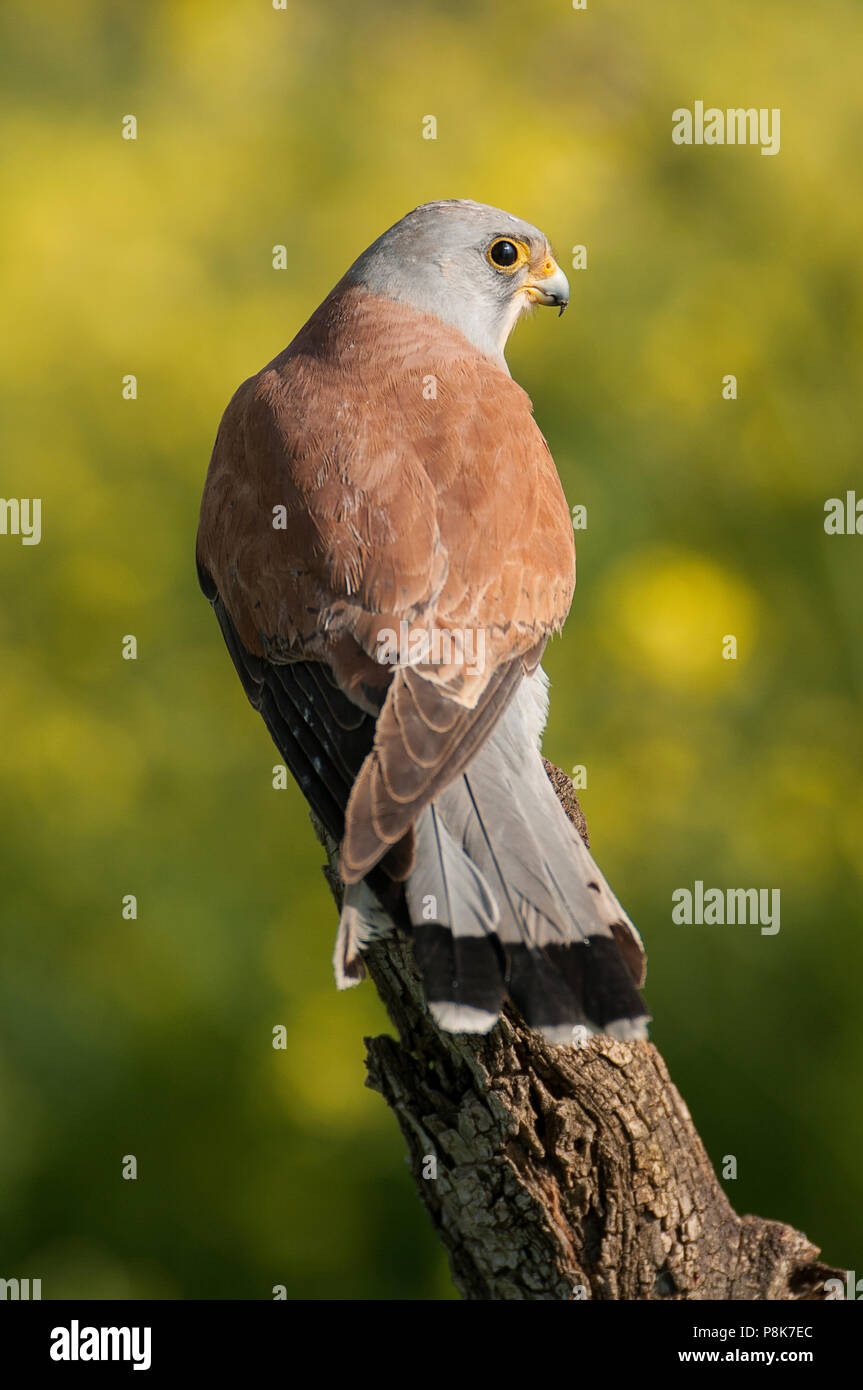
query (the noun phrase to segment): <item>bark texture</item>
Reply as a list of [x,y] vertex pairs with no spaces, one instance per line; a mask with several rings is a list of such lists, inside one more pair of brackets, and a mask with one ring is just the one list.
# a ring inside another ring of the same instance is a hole
[[[825,1298],[824,1281],[845,1273],[818,1263],[818,1249],[801,1233],[776,1221],[735,1213],[717,1179],[688,1110],[653,1043],[589,1038],[578,1046],[552,1047],[510,1008],[488,1036],[451,1035],[438,1030],[426,1008],[410,941],[395,935],[370,947],[365,961],[398,1035],[366,1039],[368,1084],[381,1093],[399,1121],[420,1196],[448,1252],[456,1285],[464,1298],[486,1300],[789,1300]],[[586,841],[584,817],[566,773],[545,764],[559,798]],[[341,890],[331,843],[327,877],[338,900]]]

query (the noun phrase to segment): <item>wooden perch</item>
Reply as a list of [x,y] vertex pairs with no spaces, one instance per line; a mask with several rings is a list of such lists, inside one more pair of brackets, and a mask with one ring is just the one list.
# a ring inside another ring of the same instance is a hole
[[[418,1191],[449,1254],[455,1284],[464,1298],[484,1300],[792,1300],[825,1298],[824,1280],[846,1276],[817,1262],[818,1249],[792,1227],[751,1215],[737,1216],[719,1183],[687,1108],[654,1044],[589,1037],[578,1046],[552,1046],[523,1023],[511,1005],[488,1036],[441,1033],[427,1010],[410,940],[396,934],[369,947],[365,961],[398,1035],[366,1039],[368,1084],[382,1094],[401,1125]],[[565,809],[587,843],[585,820],[566,773],[546,762],[546,770]],[[334,846],[316,825],[331,860],[326,873],[337,900],[341,897]]]

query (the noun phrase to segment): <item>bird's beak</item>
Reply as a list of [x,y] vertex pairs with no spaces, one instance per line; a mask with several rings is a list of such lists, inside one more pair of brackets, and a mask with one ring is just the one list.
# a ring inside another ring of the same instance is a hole
[[557,306],[561,315],[569,302],[570,290],[567,278],[553,258],[549,256],[538,271],[530,275],[523,287],[530,301],[546,305]]

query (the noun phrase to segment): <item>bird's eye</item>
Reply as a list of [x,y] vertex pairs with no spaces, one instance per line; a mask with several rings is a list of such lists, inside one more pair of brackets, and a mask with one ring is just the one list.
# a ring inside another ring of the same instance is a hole
[[506,238],[499,238],[492,243],[487,252],[487,257],[491,264],[497,268],[506,271],[511,271],[528,259],[528,250],[522,243],[518,243]]
[[515,264],[518,258],[518,248],[514,243],[508,240],[503,239],[494,243],[490,249],[490,257],[494,264],[502,268],[507,268]]

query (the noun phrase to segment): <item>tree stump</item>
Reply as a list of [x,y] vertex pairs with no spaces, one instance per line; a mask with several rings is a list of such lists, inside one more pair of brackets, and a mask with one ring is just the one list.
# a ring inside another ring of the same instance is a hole
[[[792,1227],[753,1215],[737,1216],[717,1179],[688,1110],[654,1044],[590,1036],[573,1046],[553,1046],[524,1024],[511,1004],[488,1035],[455,1035],[440,1031],[427,1010],[410,940],[398,932],[370,945],[364,960],[398,1035],[366,1039],[368,1085],[381,1093],[400,1124],[420,1197],[448,1252],[456,1287],[466,1300],[793,1300],[826,1298],[825,1280],[846,1274],[818,1263],[818,1248]],[[546,761],[546,770],[568,815],[588,844],[584,815],[567,774]],[[316,823],[330,861],[325,873],[338,902],[341,895],[336,848]]]

